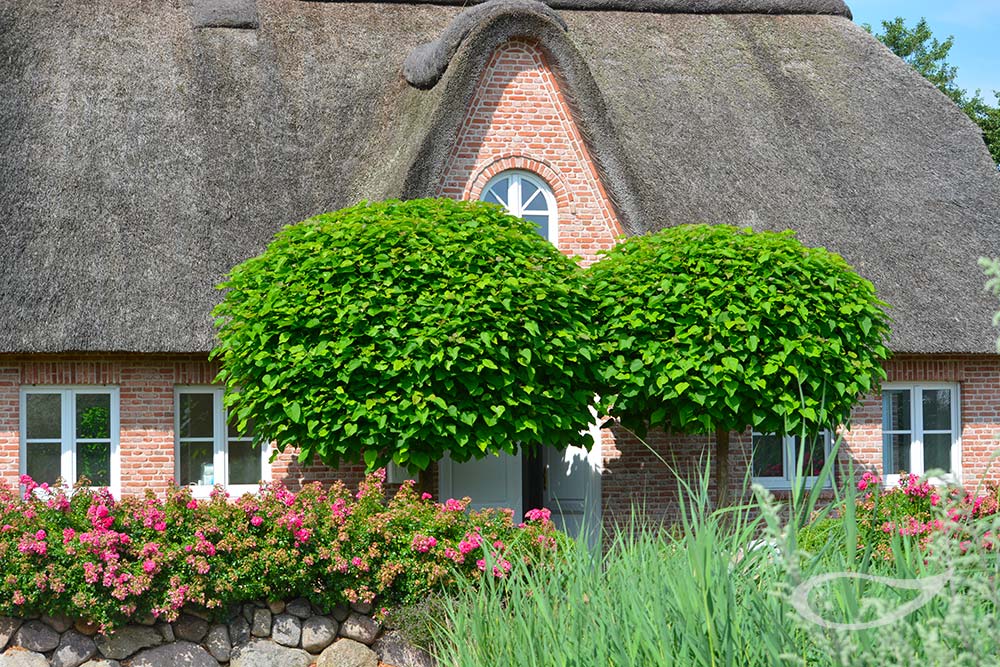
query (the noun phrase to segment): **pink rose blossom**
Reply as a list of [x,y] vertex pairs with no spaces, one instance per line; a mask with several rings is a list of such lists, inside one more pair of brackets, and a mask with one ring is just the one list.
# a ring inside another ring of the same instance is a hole
[[532,509],[527,511],[524,516],[527,521],[536,521],[544,523],[550,520],[551,515],[551,511],[545,508],[541,508],[539,509]]
[[445,501],[444,505],[444,509],[448,511],[452,511],[461,512],[465,510],[467,503],[451,498]]
[[415,550],[422,553],[426,553],[437,544],[437,540],[432,536],[425,536],[418,534],[412,539],[411,547]]

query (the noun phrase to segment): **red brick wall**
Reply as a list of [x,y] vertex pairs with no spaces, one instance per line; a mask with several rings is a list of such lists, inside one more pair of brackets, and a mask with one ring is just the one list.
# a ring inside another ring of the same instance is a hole
[[[118,355],[103,357],[38,356],[0,357],[0,478],[11,484],[17,483],[19,438],[19,392],[22,385],[112,385],[120,388],[121,450],[123,492],[143,493],[147,487],[161,493],[174,477],[174,386],[211,384],[217,369],[202,357],[187,355]],[[715,452],[710,438],[653,432],[641,441],[623,430],[603,434],[605,469],[601,484],[606,523],[627,517],[633,503],[643,506],[650,518],[672,521],[677,519],[677,480],[671,468],[691,482],[702,473],[704,460]],[[958,382],[961,396],[962,472],[966,486],[972,487],[982,479],[1000,483],[1000,468],[990,457],[1000,445],[996,437],[1000,432],[1000,356],[917,357],[902,356],[888,364],[889,382]],[[844,433],[847,448],[839,460],[881,471],[881,398],[871,395],[854,411],[851,430]],[[319,466],[299,466],[293,452],[284,453],[274,464],[271,477],[295,487],[304,481],[332,482],[338,478],[353,486],[361,476],[360,467],[350,466],[337,470]],[[733,433],[731,447],[733,465],[731,493],[736,498],[743,484],[749,453],[749,436]]]
[[[19,391],[23,385],[80,385],[89,386],[108,385],[120,387],[120,451],[123,494],[141,494],[148,488],[160,493],[167,490],[175,476],[174,387],[189,385],[211,385],[218,368],[202,355],[119,355],[57,356],[0,356],[0,478],[11,484],[17,483],[19,447]],[[321,466],[303,466],[297,463],[295,452],[287,451],[272,464],[271,477],[295,488],[303,482],[316,480],[328,483],[339,478],[352,485],[362,476],[357,466],[334,470]]]

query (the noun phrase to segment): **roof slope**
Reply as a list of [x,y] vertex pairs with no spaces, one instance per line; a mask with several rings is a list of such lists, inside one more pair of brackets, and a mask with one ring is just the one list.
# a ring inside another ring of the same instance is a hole
[[[540,12],[493,13],[463,40],[439,84],[424,92],[407,85],[400,73],[409,52],[441,35],[460,9],[422,4],[352,4],[258,0],[258,30],[194,29],[185,3],[134,3],[124,0],[46,6],[23,0],[0,5],[0,235],[0,352],[61,351],[206,351],[214,345],[210,309],[221,298],[215,286],[231,266],[261,251],[280,226],[364,199],[429,194],[489,49],[511,35],[534,37],[551,53],[625,223],[632,233],[695,220],[797,229],[804,242],[837,250],[870,279],[895,309],[894,349],[909,352],[992,352],[991,307],[974,261],[979,254],[1000,254],[1000,181],[973,126],[950,102],[875,41],[822,0],[826,15],[797,15],[775,0],[674,0],[655,11],[559,11],[568,31]],[[733,10],[764,4],[780,15],[683,13],[729,4]]]
[[[975,125],[941,93],[859,27],[837,16],[644,16],[621,14],[613,21],[570,15],[569,32],[587,59],[609,108],[610,119],[634,175],[634,232],[685,222],[729,223],[771,230],[794,229],[805,244],[836,250],[875,285],[895,321],[890,345],[899,352],[995,352],[996,331],[990,323],[996,305],[983,289],[984,278],[976,263],[980,255],[1000,256],[1000,178]],[[628,43],[615,37],[629,33]]]

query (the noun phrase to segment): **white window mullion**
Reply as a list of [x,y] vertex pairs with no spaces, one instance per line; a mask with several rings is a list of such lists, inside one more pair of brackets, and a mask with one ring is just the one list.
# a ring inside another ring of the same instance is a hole
[[795,476],[795,455],[793,451],[795,447],[795,440],[794,436],[784,436],[782,439],[784,479],[791,484]]
[[121,490],[120,442],[120,390],[116,387],[111,389],[111,425],[110,434],[111,438],[110,447],[110,486],[112,494],[120,498]]
[[61,404],[62,408],[61,421],[62,446],[61,463],[61,474],[63,481],[69,485],[75,484],[77,480],[76,451],[75,413],[76,407],[76,392],[65,390],[58,392],[62,395]]
[[917,386],[911,391],[911,430],[912,434],[909,472],[920,475],[925,472],[923,442],[924,438],[923,427],[923,387]]
[[520,175],[515,173],[511,175],[509,183],[508,200],[508,207],[511,215],[518,217],[522,215],[521,179]]
[[951,453],[952,473],[956,482],[961,482],[962,460],[962,453],[961,440],[962,436],[961,417],[961,404],[960,387],[956,385],[951,391],[952,441]]
[[215,450],[214,457],[215,474],[214,479],[215,483],[228,486],[229,480],[227,465],[227,448],[228,430],[225,418],[225,410],[223,402],[223,390],[217,388],[214,392],[214,411],[215,439],[214,446]]

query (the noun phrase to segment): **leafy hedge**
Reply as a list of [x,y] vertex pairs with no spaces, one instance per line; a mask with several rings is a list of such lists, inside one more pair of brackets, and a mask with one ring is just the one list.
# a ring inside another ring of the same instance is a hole
[[277,483],[263,488],[259,496],[246,495],[232,502],[220,490],[209,500],[194,500],[187,489],[176,489],[164,500],[151,495],[114,500],[108,493],[79,488],[69,497],[60,489],[38,487],[27,477],[21,479],[28,491],[22,499],[9,487],[0,484],[0,615],[49,614],[82,615],[108,629],[144,613],[173,620],[186,603],[221,612],[231,603],[304,597],[326,610],[339,603],[363,601],[389,605],[420,599],[431,591],[451,585],[459,574],[505,576],[515,558],[537,563],[556,543],[557,535],[546,510],[531,510],[526,524],[513,525],[509,509],[466,513],[467,500],[435,503],[406,484],[388,501],[383,488],[384,469],[366,477],[353,495],[340,482],[327,490],[312,484],[296,494]]
[[363,461],[371,469],[395,462],[417,472],[447,453],[457,462],[495,452],[552,444],[592,446],[588,431],[595,388],[591,360],[597,357],[588,326],[592,310],[580,267],[535,232],[534,225],[489,204],[441,199],[364,203],[284,228],[263,254],[236,267],[225,284],[225,300],[218,308],[220,377],[228,386],[227,402],[243,423],[252,416],[258,439],[299,448],[302,461],[317,455],[328,465]]

